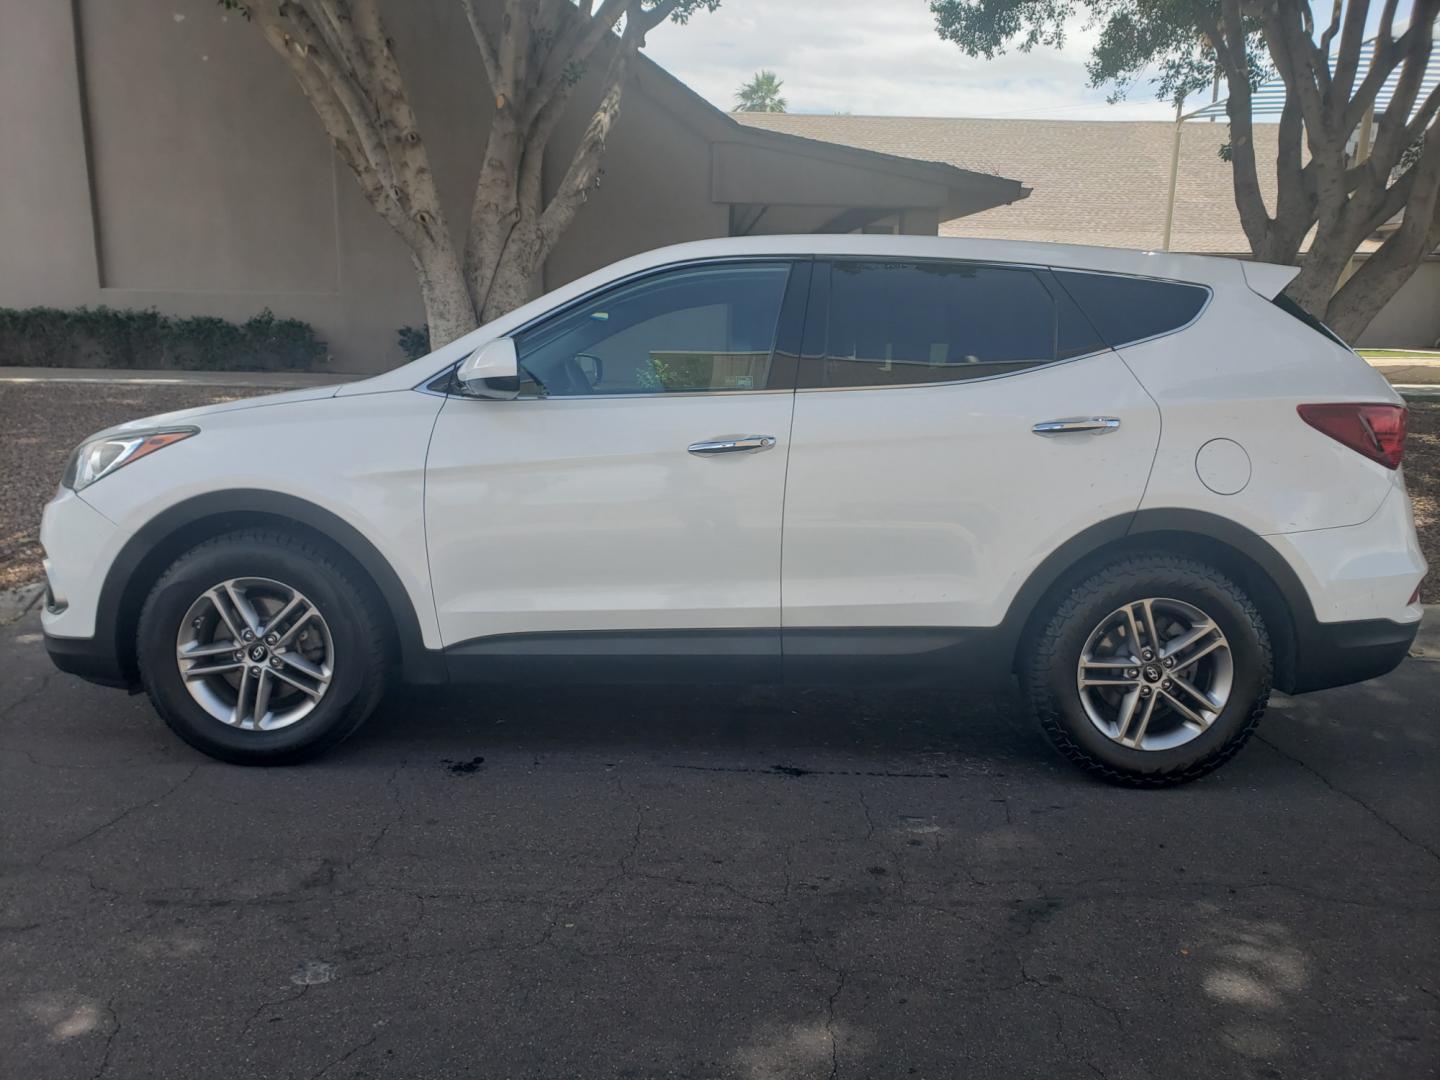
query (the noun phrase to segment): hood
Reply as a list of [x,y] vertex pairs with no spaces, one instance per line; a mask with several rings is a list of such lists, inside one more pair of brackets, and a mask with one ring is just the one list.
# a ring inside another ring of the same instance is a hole
[[342,384],[312,387],[246,398],[138,418],[97,432],[91,439],[162,427],[183,426],[216,414],[313,400],[335,396]]

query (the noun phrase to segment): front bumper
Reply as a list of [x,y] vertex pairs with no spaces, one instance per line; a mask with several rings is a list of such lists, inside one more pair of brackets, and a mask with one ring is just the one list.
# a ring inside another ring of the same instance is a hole
[[59,670],[102,686],[131,689],[135,681],[125,673],[114,651],[95,638],[70,638],[56,637],[46,633],[45,642],[48,655]]
[[47,651],[58,669],[106,686],[129,687],[134,682],[119,661],[113,627],[100,626],[99,611],[103,587],[121,537],[115,525],[74,491],[62,487],[44,510],[40,538],[45,553],[46,595],[41,617]]
[[49,591],[41,622],[47,635],[64,638],[89,638],[103,628],[97,626],[97,615],[104,583],[121,538],[115,525],[74,491],[62,487],[44,510],[39,540],[45,553],[44,566]]

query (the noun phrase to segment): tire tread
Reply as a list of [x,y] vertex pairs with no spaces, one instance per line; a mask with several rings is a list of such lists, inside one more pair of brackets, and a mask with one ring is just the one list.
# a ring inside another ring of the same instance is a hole
[[[1189,782],[1210,773],[1234,757],[1251,737],[1265,712],[1273,678],[1273,653],[1263,618],[1246,593],[1226,575],[1208,564],[1186,556],[1157,553],[1131,555],[1107,566],[1075,584],[1062,599],[1052,617],[1031,638],[1021,673],[1021,688],[1030,710],[1053,747],[1065,758],[1091,774],[1115,785],[1155,789]],[[1260,687],[1240,728],[1218,748],[1194,762],[1176,768],[1147,770],[1119,768],[1095,756],[1071,737],[1046,681],[1050,672],[1061,659],[1056,654],[1064,631],[1083,608],[1130,578],[1143,575],[1148,584],[1163,577],[1202,579],[1206,586],[1224,591],[1252,624],[1259,638],[1262,663]]]
[[[362,611],[362,625],[355,628],[363,662],[368,673],[357,695],[344,710],[343,719],[322,736],[291,751],[266,756],[266,763],[287,763],[313,757],[343,742],[356,732],[379,703],[386,689],[393,655],[382,603],[373,586],[338,549],[317,537],[273,527],[249,527],[218,534],[191,547],[175,559],[157,579],[145,599],[137,626],[142,637],[153,615],[153,608],[163,589],[173,577],[183,572],[187,564],[217,549],[242,545],[256,545],[279,548],[310,563],[321,573],[332,575]],[[214,747],[198,745],[187,733],[183,719],[175,715],[156,686],[140,649],[139,672],[142,686],[171,730],[204,752],[240,763],[251,763],[257,759],[220,753]]]

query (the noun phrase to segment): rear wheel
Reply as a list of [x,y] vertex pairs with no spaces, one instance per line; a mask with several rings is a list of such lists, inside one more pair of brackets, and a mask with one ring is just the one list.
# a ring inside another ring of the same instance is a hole
[[1028,642],[1021,662],[1022,685],[1029,707],[1056,748],[1067,758],[1105,779],[1130,785],[1159,786],[1193,780],[1224,763],[1242,747],[1262,716],[1270,689],[1273,663],[1269,639],[1262,618],[1244,591],[1221,571],[1193,559],[1159,554],[1130,556],[1092,574],[1061,597],[1049,619]]
[[369,588],[338,553],[319,542],[278,532],[257,530],[232,533],[207,541],[181,556],[159,579],[141,611],[137,652],[143,685],[165,722],[188,743],[217,758],[238,763],[281,763],[313,756],[341,741],[359,726],[382,695],[389,661],[379,606]]

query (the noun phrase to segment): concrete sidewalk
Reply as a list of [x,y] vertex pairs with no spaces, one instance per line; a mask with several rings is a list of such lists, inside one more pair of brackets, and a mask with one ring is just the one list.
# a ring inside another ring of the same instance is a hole
[[243,371],[167,371],[26,367],[0,367],[0,384],[57,383],[94,383],[114,385],[163,385],[201,387],[232,387],[283,390],[342,383],[365,377],[357,374],[338,372],[315,373]]

